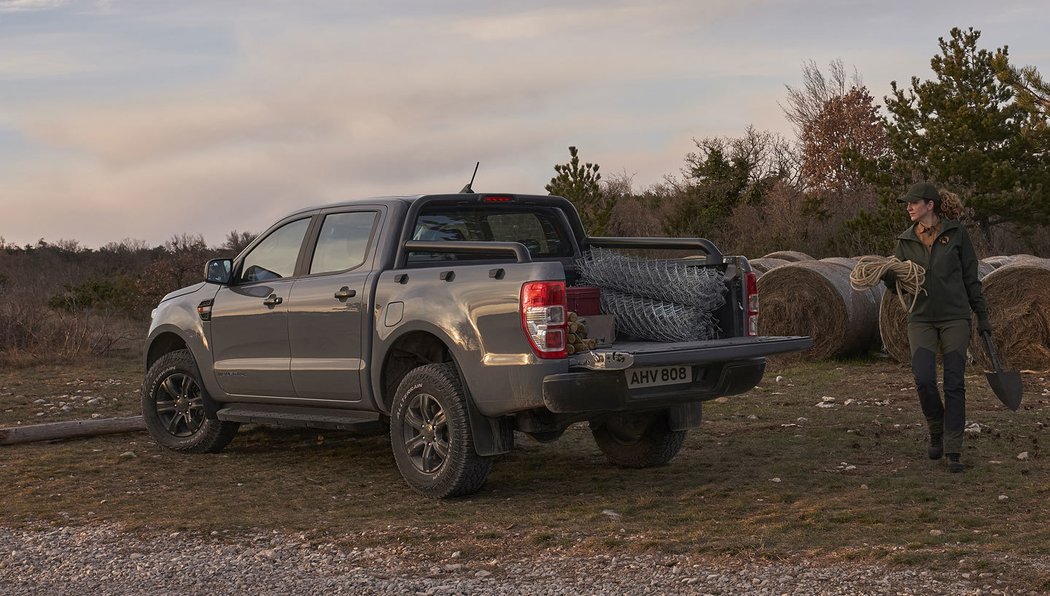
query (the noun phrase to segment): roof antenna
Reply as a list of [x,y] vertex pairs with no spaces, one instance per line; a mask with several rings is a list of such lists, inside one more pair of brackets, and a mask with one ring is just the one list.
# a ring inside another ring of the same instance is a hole
[[459,193],[468,193],[473,194],[474,192],[472,186],[474,180],[479,166],[480,166],[480,161],[478,161],[475,168],[474,172],[471,178],[470,182],[461,189]]

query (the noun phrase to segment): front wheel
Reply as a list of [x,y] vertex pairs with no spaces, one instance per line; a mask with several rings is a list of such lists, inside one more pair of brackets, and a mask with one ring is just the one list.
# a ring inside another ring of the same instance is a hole
[[410,371],[401,381],[396,391],[391,413],[390,436],[393,453],[398,468],[406,482],[422,495],[432,498],[456,497],[476,492],[486,480],[491,469],[492,459],[478,455],[475,449],[468,416],[466,398],[461,386],[455,366],[449,363],[423,365]]
[[666,415],[660,413],[617,414],[599,421],[591,421],[592,434],[599,448],[610,462],[619,466],[631,468],[643,468],[661,465],[670,461],[677,455],[687,435],[687,430],[672,430],[668,427]]
[[239,427],[239,423],[222,421],[207,417],[204,408],[205,391],[194,358],[188,350],[177,350],[160,357],[150,368],[145,378],[141,401],[143,417],[149,433],[157,443],[172,450],[191,453],[211,453],[221,451],[233,438]]

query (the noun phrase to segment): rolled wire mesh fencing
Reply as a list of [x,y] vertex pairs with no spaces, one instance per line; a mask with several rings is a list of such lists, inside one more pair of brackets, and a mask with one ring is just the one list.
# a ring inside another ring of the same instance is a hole
[[725,303],[726,287],[722,273],[716,269],[676,260],[638,258],[594,247],[575,262],[581,283],[601,288],[601,307],[603,312],[615,315],[618,329],[628,335],[641,339],[670,342],[675,341],[693,341],[717,338],[720,332],[714,313]]

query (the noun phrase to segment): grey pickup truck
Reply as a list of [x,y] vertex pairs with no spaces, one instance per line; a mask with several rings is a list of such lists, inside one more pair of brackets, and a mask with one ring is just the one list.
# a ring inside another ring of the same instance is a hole
[[[598,446],[612,463],[632,468],[665,464],[677,454],[689,429],[700,424],[702,401],[751,390],[762,379],[767,355],[807,349],[809,337],[757,337],[758,299],[755,278],[745,257],[723,256],[711,242],[701,239],[587,237],[573,204],[556,196],[461,193],[357,200],[297,211],[275,223],[234,259],[215,259],[206,264],[204,281],[168,294],[154,311],[146,343],[142,411],[151,436],[162,446],[182,452],[219,452],[233,439],[241,423],[379,432],[388,427],[394,459],[405,481],[425,497],[442,498],[474,493],[486,481],[494,456],[511,451],[516,431],[543,442],[556,440],[571,424],[587,421]],[[595,249],[685,250],[681,261],[716,274],[725,283],[724,302],[714,314],[719,336],[703,341],[648,341],[622,335],[575,352],[570,347],[567,293],[579,280],[579,257]]]

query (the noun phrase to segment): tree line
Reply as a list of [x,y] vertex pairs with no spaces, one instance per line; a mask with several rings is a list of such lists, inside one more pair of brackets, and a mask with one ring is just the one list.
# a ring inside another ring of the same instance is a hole
[[160,246],[150,247],[140,239],[109,243],[98,249],[88,249],[71,240],[48,242],[42,239],[35,244],[20,246],[9,244],[0,237],[0,294],[5,298],[0,304],[0,364],[20,364],[69,360],[118,352],[136,355],[143,339],[150,312],[166,293],[202,280],[204,263],[211,258],[235,255],[255,238],[254,234],[232,230],[219,247],[208,246],[201,235],[179,234]]
[[973,230],[978,249],[983,255],[1027,253],[1050,255],[1050,106],[1050,86],[1033,66],[1015,67],[1006,46],[992,50],[979,47],[980,31],[955,28],[938,40],[940,51],[931,58],[928,78],[912,77],[908,84],[891,83],[891,92],[879,105],[856,72],[848,73],[841,60],[833,61],[825,73],[813,61],[804,65],[800,86],[789,86],[782,110],[794,129],[794,138],[749,127],[740,136],[694,139],[696,150],[686,155],[681,172],[645,189],[635,189],[628,174],[602,180],[597,163],[581,163],[578,148],[570,147],[570,162],[558,165],[546,190],[574,201],[590,234],[700,236],[712,239],[726,251],[755,257],[777,250],[799,250],[818,257],[887,254],[909,219],[895,199],[914,181],[928,181],[948,188],[960,196],[967,207],[963,223]]

